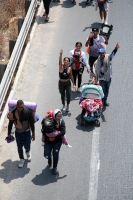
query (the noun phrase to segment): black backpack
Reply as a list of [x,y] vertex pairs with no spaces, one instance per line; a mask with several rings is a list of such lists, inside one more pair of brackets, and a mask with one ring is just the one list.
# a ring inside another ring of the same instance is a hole
[[55,131],[54,124],[54,120],[46,117],[46,118],[43,119],[42,124],[42,132],[45,133],[51,133]]

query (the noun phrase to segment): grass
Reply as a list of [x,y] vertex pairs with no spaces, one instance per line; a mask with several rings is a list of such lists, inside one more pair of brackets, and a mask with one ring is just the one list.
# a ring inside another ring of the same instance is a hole
[[[15,40],[17,37],[17,23],[13,21],[15,20],[13,19],[21,18],[19,17],[24,18],[25,16],[25,0],[0,0],[0,54],[3,54],[1,55],[5,57],[3,58],[9,59],[9,52],[8,43],[7,41],[11,40]],[[12,27],[11,25],[12,22]]]

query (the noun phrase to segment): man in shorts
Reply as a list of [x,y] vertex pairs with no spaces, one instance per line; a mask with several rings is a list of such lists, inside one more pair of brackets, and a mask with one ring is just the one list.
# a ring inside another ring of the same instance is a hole
[[108,41],[106,37],[104,35],[104,37],[99,35],[99,29],[97,28],[92,28],[92,31],[87,39],[86,43],[85,44],[85,45],[87,48],[89,44],[90,46],[90,50],[89,59],[89,63],[91,72],[93,72],[93,65],[94,63],[97,59],[99,55],[99,49],[103,47],[104,46],[100,43],[103,43],[108,44]]

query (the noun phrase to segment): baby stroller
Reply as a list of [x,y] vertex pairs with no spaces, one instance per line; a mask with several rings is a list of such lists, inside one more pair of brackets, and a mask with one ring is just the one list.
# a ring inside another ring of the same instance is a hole
[[100,85],[96,85],[87,83],[88,84],[84,84],[81,89],[81,96],[79,104],[82,109],[80,121],[80,125],[82,126],[86,124],[86,122],[95,122],[96,127],[97,126],[100,126],[100,121],[99,121],[101,110],[103,106],[102,101],[102,99],[104,96],[102,88]]

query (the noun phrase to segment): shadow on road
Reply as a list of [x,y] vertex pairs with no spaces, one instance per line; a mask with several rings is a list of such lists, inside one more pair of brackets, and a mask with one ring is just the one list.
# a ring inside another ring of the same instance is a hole
[[22,178],[27,174],[29,173],[30,169],[28,168],[27,167],[28,162],[27,164],[26,160],[23,168],[18,168],[18,161],[13,161],[12,163],[12,160],[8,160],[4,162],[0,165],[4,167],[4,169],[1,169],[0,172],[0,178],[4,180],[2,181],[7,184],[11,182],[11,181],[15,179]]
[[65,175],[61,177],[59,177],[59,172],[57,175],[53,175],[52,173],[52,169],[48,168],[50,167],[48,165],[43,171],[42,169],[42,173],[38,175],[34,176],[36,177],[32,179],[33,184],[42,186],[50,184],[58,181],[58,179],[62,179],[66,177],[68,175]]
[[87,1],[83,1],[79,3],[79,7],[80,6],[83,8],[90,7],[88,6],[93,6],[93,7],[95,6],[91,3],[93,2],[89,2],[87,5],[86,2]]
[[79,130],[81,130],[85,132],[90,132],[94,130],[95,126],[94,127],[94,122],[86,122],[86,124],[82,126],[81,127],[80,122],[81,114],[80,114],[76,117],[77,123],[76,129],[77,128]]
[[96,28],[100,28],[101,24],[102,23],[96,22],[95,22],[91,24],[91,26],[86,27],[82,30],[85,31],[88,29]]

